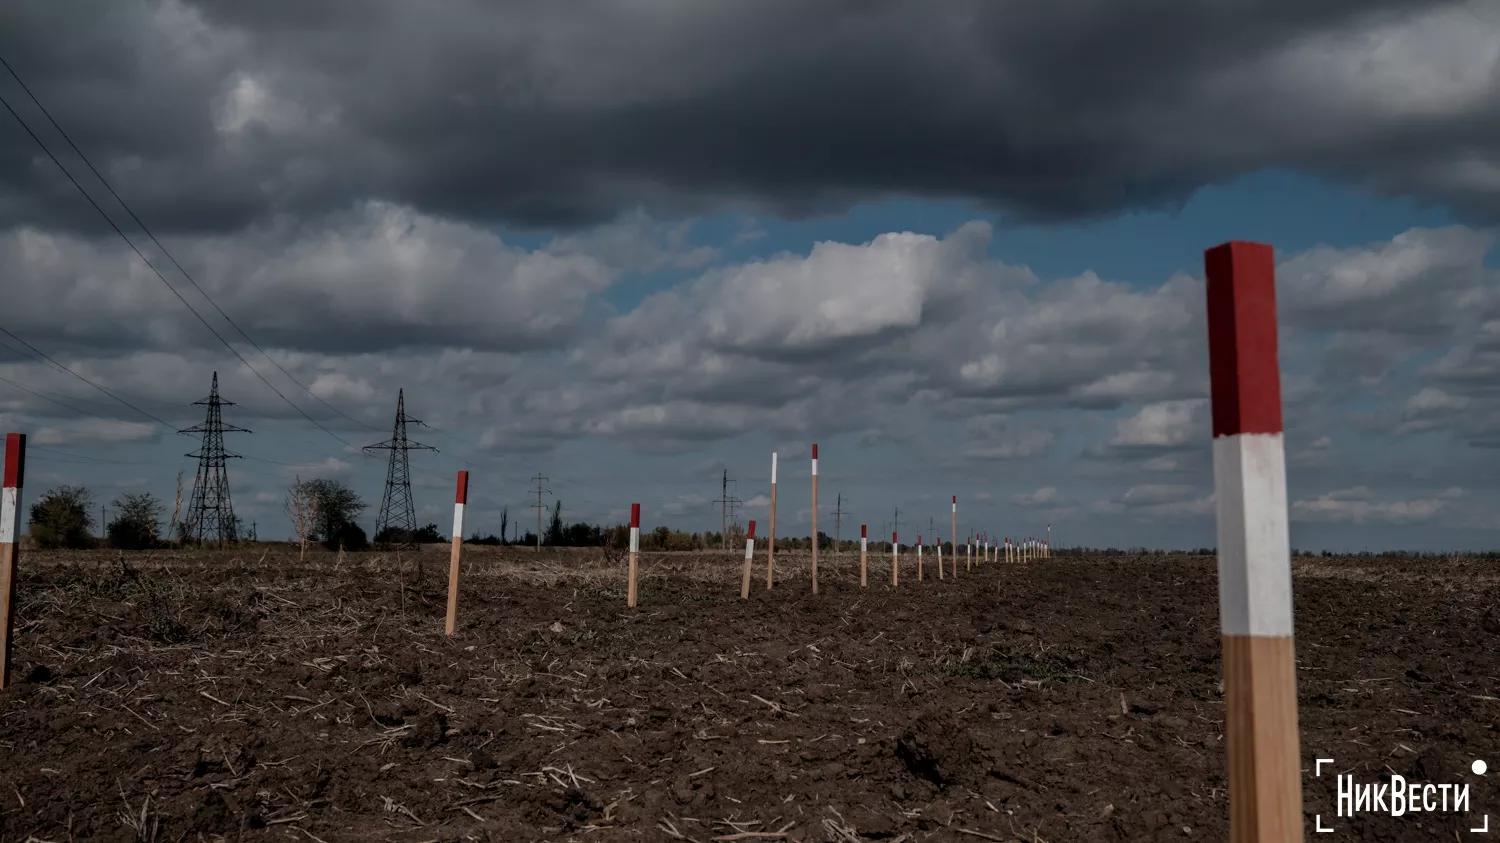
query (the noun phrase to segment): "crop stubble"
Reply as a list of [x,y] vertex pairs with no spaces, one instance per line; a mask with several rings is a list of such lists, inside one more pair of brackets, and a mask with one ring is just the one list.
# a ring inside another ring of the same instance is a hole
[[[640,609],[625,610],[623,566],[593,550],[547,554],[470,548],[456,636],[442,635],[446,582],[435,550],[417,578],[411,558],[318,555],[303,566],[288,552],[26,555],[19,595],[18,684],[0,698],[0,840],[644,840],[1011,841],[1223,839],[1227,836],[1214,562],[1196,557],[1107,558],[987,565],[953,579],[860,589],[852,558],[820,560],[822,595],[808,594],[805,557],[778,552],[778,589],[738,601],[738,554],[644,554]],[[1475,814],[1339,819],[1341,840],[1448,840],[1498,803],[1468,765],[1476,757],[1500,768],[1497,579],[1486,561],[1358,559],[1299,560],[1295,584],[1306,813],[1334,814],[1332,770],[1311,778],[1312,758],[1329,756],[1363,783],[1385,775],[1470,783]]]

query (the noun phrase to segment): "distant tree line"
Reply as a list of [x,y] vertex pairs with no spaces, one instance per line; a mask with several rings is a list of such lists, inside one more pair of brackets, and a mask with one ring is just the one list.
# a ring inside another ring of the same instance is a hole
[[[369,507],[351,487],[337,480],[297,478],[287,492],[284,510],[303,549],[317,543],[330,550],[362,551],[372,546],[367,534],[354,520]],[[29,534],[38,547],[49,549],[81,549],[99,547],[102,541],[92,533],[99,523],[93,516],[98,507],[92,492],[85,486],[63,485],[45,491],[29,508]],[[149,550],[186,542],[186,526],[180,520],[182,513],[169,513],[161,500],[148,492],[122,494],[109,503],[114,515],[104,525],[104,546],[127,550]],[[557,501],[541,537],[542,547],[605,547],[621,551],[628,547],[629,525],[617,524],[609,527],[583,522],[564,524],[562,502]],[[688,532],[661,525],[640,534],[641,551],[708,551],[720,549],[743,550],[745,540],[744,526],[732,525],[727,538],[718,531]],[[1074,546],[1053,549],[1053,556],[1126,557],[1159,556],[1216,556],[1216,548],[1202,547],[1194,549],[1106,548]],[[500,535],[473,533],[465,542],[476,545],[536,547],[537,535],[530,531],[522,533],[503,508]],[[433,522],[410,532],[386,528],[375,536],[374,545],[445,543],[449,541]],[[1293,549],[1292,555],[1299,558],[1340,556],[1422,558],[1454,555],[1449,551],[1417,551],[1395,550],[1342,553]],[[819,551],[858,553],[859,538],[836,541],[821,530],[818,534]],[[811,550],[812,537],[778,536],[778,549]],[[889,541],[868,541],[870,553],[890,553]],[[247,525],[238,518],[238,536],[253,539]],[[1500,558],[1499,551],[1460,554],[1483,558]],[[952,542],[944,542],[944,555],[953,553]],[[765,542],[764,531],[756,541]]]

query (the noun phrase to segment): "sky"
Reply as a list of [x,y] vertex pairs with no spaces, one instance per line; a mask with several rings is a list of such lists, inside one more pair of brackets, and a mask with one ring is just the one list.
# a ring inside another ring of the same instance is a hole
[[[469,531],[498,532],[502,510],[534,526],[535,474],[568,521],[621,522],[638,501],[644,525],[717,530],[723,471],[742,520],[767,518],[771,454],[779,454],[778,534],[809,534],[811,443],[820,445],[819,529],[946,537],[950,496],[959,496],[960,534],[1053,536],[1055,545],[1205,548],[1215,543],[1202,252],[1231,238],[1275,246],[1292,545],[1308,550],[1487,549],[1500,545],[1500,297],[1500,5],[1489,2],[1237,0],[1221,3],[794,2],[399,0],[17,0],[0,5],[0,53],[58,125],[3,71],[0,124],[0,303],[0,340],[0,429],[29,433],[28,496],[62,483],[87,485],[102,502],[143,490],[169,500],[198,443],[174,431],[197,424],[215,371],[230,422],[253,432],[228,434],[234,509],[266,539],[292,535],[281,502],[295,477],[343,480],[378,511],[387,463],[359,449],[390,437],[398,389],[404,389],[413,440],[439,448],[410,456],[418,521],[448,529],[456,471],[471,471]],[[59,125],[160,244],[147,237],[57,130]],[[29,127],[125,236],[112,228],[24,127]],[[123,401],[34,357],[40,351]]]

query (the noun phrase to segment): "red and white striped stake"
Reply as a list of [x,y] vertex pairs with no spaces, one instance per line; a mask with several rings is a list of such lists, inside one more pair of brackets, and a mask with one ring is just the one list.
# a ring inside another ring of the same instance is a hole
[[748,524],[743,573],[741,600],[748,599],[749,595],[754,545],[754,540],[756,521],[751,519]]
[[899,552],[898,536],[897,532],[893,531],[892,538],[891,577],[891,583],[894,588],[899,585],[899,568],[898,566]]
[[638,600],[638,566],[640,523],[640,503],[631,503],[631,521],[629,538],[628,557],[627,608],[636,608]]
[[771,480],[770,509],[768,531],[768,565],[766,583],[767,590],[771,590],[774,586],[774,563],[777,496],[777,453],[773,451],[771,467]]
[[818,547],[819,543],[818,526],[818,447],[815,442],[812,446],[811,473],[811,489],[812,493],[811,506],[812,534],[811,573],[812,583],[812,592],[815,596],[818,592]]
[[21,518],[21,491],[23,486],[26,434],[11,433],[6,435],[3,471],[3,484],[0,488],[0,690],[9,685],[12,663],[13,613]]
[[952,540],[954,545],[953,551],[954,563],[954,573],[955,579],[957,570],[956,566],[957,552],[956,505],[957,499],[955,494],[952,498],[951,531]]
[[456,629],[456,622],[459,594],[459,586],[465,511],[469,476],[468,471],[460,470],[457,475],[457,481],[450,561],[450,573],[445,633],[451,637]]
[[917,571],[917,578],[919,582],[924,581],[923,560],[923,540],[921,535],[919,535],[916,547]]
[[867,564],[868,560],[867,533],[867,525],[861,524],[860,571],[860,584],[862,588],[867,588]]
[[1231,839],[1235,841],[1301,841],[1303,837],[1288,514],[1277,340],[1274,251],[1269,245],[1234,240],[1205,252],[1220,601]]

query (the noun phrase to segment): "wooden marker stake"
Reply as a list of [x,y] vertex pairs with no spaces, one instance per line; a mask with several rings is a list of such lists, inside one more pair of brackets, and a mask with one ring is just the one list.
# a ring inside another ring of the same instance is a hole
[[638,600],[638,566],[640,523],[640,503],[632,503],[631,508],[631,521],[629,538],[628,561],[627,607],[636,608]]
[[815,596],[818,592],[818,547],[819,543],[818,528],[818,447],[815,442],[812,446],[811,475],[811,488],[812,492],[811,509],[812,531],[811,576],[812,582],[812,592]]
[[899,553],[898,534],[893,531],[892,546],[891,569],[891,583],[893,587],[898,586],[899,582],[899,566],[898,568]]
[[951,530],[951,535],[954,546],[953,551],[954,565],[953,569],[955,579],[957,575],[957,567],[956,563],[957,557],[957,542],[956,519],[956,494],[952,499]]
[[741,599],[744,600],[749,598],[756,520],[751,520],[748,525],[747,536],[747,542],[745,552],[742,585]]
[[921,535],[919,535],[916,547],[917,568],[918,580],[920,582],[924,581],[923,560],[923,540]]
[[966,542],[965,567],[965,571],[971,571],[973,564],[973,557],[974,539],[971,535]]
[[1235,843],[1302,842],[1303,828],[1287,496],[1279,371],[1273,247],[1268,245],[1238,241],[1211,248],[1205,254],[1214,472],[1216,493],[1219,587],[1222,640],[1230,838]]
[[935,537],[937,571],[940,582],[945,579],[945,576],[943,564],[942,541],[940,536]]
[[451,636],[455,633],[459,594],[459,587],[464,525],[464,514],[466,503],[469,476],[467,470],[458,472],[450,560],[450,572],[447,611],[445,629],[446,635]]
[[13,653],[14,605],[21,519],[21,491],[23,486],[26,434],[11,433],[6,435],[3,470],[3,484],[0,488],[0,690],[10,685]]
[[867,536],[867,525],[861,524],[861,531],[860,570],[860,584],[862,588],[867,588],[867,563],[868,559]]
[[768,565],[766,583],[767,591],[774,588],[774,561],[776,526],[777,486],[777,452],[772,453],[770,504],[768,538]]

